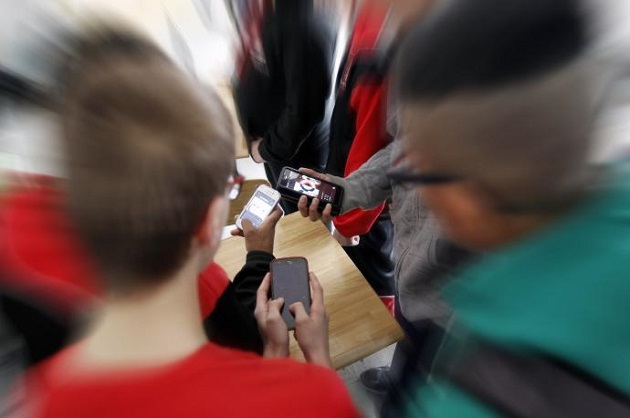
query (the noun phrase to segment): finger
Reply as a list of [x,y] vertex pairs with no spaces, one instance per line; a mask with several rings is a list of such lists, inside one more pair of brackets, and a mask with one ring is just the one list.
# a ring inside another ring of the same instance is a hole
[[309,209],[309,217],[312,221],[316,221],[317,220],[321,217],[318,211],[319,200],[320,199],[314,198],[311,203]]
[[332,213],[332,206],[329,202],[325,207],[324,211],[322,213],[322,218],[321,216],[322,221],[326,223],[330,221],[332,218],[331,211]]
[[256,229],[253,225],[251,221],[249,219],[245,219],[241,221],[242,230],[243,232],[243,236],[249,235],[248,234],[249,232]]
[[283,213],[282,209],[278,206],[275,207],[275,208],[268,217],[265,221],[267,221],[275,226],[280,219],[282,218],[283,214]]
[[284,304],[284,298],[279,298],[268,303],[269,309],[266,315],[266,319],[268,323],[284,323],[284,319],[282,318],[281,311],[282,307]]
[[268,314],[271,315],[276,313],[279,315],[283,305],[284,305],[284,299],[280,297],[280,298],[273,300],[267,304],[269,308],[268,310]]
[[311,288],[311,296],[312,300],[311,309],[317,311],[319,310],[324,311],[324,300],[323,289],[319,281],[316,276],[313,272],[309,272],[309,276]]
[[256,297],[256,309],[266,313],[268,309],[267,306],[268,298],[268,294],[270,286],[270,273],[267,273],[264,278],[257,290]]
[[298,208],[300,212],[303,217],[309,217],[308,200],[306,196],[301,196],[298,201]]
[[232,236],[243,236],[243,231],[238,228],[236,228],[232,230],[231,229],[230,234]]
[[309,316],[305,309],[303,304],[300,302],[296,302],[289,307],[290,312],[292,313],[295,318],[295,320],[296,324],[304,321],[309,319]]
[[273,230],[279,220],[282,216],[282,211],[277,206],[263,221],[260,225],[258,229],[260,231],[266,231]]
[[311,169],[305,168],[301,167],[303,168],[299,168],[298,171],[303,174],[305,174],[311,177],[313,177],[318,179],[322,179],[324,176],[324,175],[318,172]]

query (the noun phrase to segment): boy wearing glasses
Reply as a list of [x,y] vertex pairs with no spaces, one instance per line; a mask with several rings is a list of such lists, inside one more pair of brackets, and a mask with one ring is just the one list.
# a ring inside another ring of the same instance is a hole
[[630,172],[626,163],[599,168],[588,162],[594,142],[594,129],[613,69],[594,49],[593,10],[587,2],[572,0],[472,0],[446,4],[413,30],[401,51],[397,72],[404,147],[409,165],[406,171],[390,172],[390,177],[416,186],[447,236],[464,247],[486,254],[476,264],[462,271],[442,292],[457,318],[438,354],[429,382],[422,385],[420,377],[407,395],[407,403],[395,416],[466,417],[528,416],[545,417],[630,416],[630,321],[625,313],[630,286],[628,263],[630,259]]

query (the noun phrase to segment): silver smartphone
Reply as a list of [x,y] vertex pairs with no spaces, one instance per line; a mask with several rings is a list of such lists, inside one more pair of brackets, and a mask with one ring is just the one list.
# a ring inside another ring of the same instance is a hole
[[281,197],[280,193],[271,187],[264,185],[260,185],[256,190],[236,220],[236,226],[240,229],[242,229],[242,221],[248,219],[256,229],[265,220],[274,209],[278,203]]

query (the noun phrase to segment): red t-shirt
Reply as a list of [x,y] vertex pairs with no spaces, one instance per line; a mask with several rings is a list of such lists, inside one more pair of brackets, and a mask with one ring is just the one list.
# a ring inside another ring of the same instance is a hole
[[334,371],[288,359],[264,359],[255,355],[225,348],[209,343],[188,357],[171,365],[148,369],[122,372],[72,371],[72,359],[77,346],[68,349],[31,371],[27,380],[27,416],[31,418],[98,418],[149,417],[153,418],[238,417],[325,417],[359,417],[344,385]]

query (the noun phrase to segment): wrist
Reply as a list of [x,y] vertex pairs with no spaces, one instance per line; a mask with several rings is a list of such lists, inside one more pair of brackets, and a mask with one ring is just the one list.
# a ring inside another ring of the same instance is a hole
[[264,163],[265,161],[261,154],[261,152],[260,148],[262,141],[262,137],[261,139],[260,137],[255,139],[252,143],[251,152],[251,156],[253,160],[257,163]]
[[312,352],[304,352],[304,355],[307,362],[313,364],[328,368],[333,368],[332,361],[329,354],[328,350],[315,350]]
[[273,254],[273,247],[274,247],[273,243],[256,243],[258,244],[250,245],[246,245],[246,249],[248,253],[251,252]]
[[285,358],[289,357],[289,350],[288,343],[285,345],[281,344],[269,343],[265,345],[263,353],[263,357],[268,358]]

